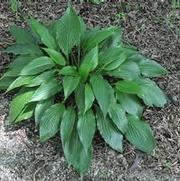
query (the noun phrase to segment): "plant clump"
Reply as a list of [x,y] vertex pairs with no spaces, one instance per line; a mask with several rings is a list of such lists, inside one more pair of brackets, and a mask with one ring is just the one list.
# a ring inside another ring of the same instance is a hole
[[136,48],[128,46],[122,41],[121,34],[121,29],[114,27],[110,27],[102,29],[98,28],[88,29],[82,19],[75,12],[72,7],[69,7],[62,18],[46,26],[32,18],[28,22],[30,30],[23,29],[16,26],[11,26],[10,31],[16,40],[16,43],[6,49],[6,52],[16,54],[15,60],[10,63],[7,71],[0,80],[0,89],[10,91],[16,90],[15,95],[10,105],[9,119],[11,123],[18,123],[34,116],[35,122],[39,128],[40,140],[45,141],[53,137],[58,133],[60,136],[65,156],[69,164],[73,165],[80,174],[84,174],[89,168],[92,156],[92,140],[97,129],[107,144],[115,150],[119,152],[123,152],[123,139],[125,138],[138,149],[147,153],[151,153],[155,146],[155,140],[151,129],[147,122],[143,120],[142,115],[144,105],[149,106],[163,107],[166,103],[166,97],[154,81],[149,78],[161,76],[167,72],[163,67],[153,60],[148,59],[141,55]]

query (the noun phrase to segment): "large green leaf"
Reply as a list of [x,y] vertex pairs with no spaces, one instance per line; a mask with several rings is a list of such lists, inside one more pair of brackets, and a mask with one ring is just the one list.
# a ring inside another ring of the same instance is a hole
[[20,44],[30,44],[28,43],[32,44],[33,43],[33,39],[31,33],[26,30],[22,28],[15,26],[17,25],[12,25],[10,28],[10,32],[16,40],[17,43]]
[[75,121],[75,112],[73,108],[72,107],[68,107],[66,111],[65,109],[65,111],[62,118],[61,127],[60,131],[62,142],[64,145],[70,138],[74,127]]
[[57,38],[59,45],[59,46],[63,52],[66,56],[67,58],[68,56],[68,55],[71,51],[74,46],[80,41],[81,28],[81,24],[80,23],[79,18],[76,14],[74,10],[70,7],[69,6],[64,16],[58,22],[57,27]]
[[82,41],[82,46],[87,52],[91,50],[91,49],[95,47],[104,40],[112,35],[117,29],[114,27],[109,27],[111,28],[101,29],[103,30],[95,29],[89,31],[83,36]]
[[24,65],[22,64],[21,66],[17,67],[9,68],[7,72],[5,73],[3,77],[17,77],[20,73],[22,70],[26,65]]
[[65,59],[60,52],[57,52],[56,50],[48,48],[44,48],[44,49],[55,63],[61,65],[63,65],[64,66],[66,62]]
[[65,156],[67,160],[70,165],[74,165],[72,166],[83,176],[84,174],[88,169],[90,165],[92,157],[92,148],[88,148],[90,149],[86,152],[79,138],[78,133],[76,128],[74,126],[74,128],[71,134],[69,139],[65,142],[63,142],[63,148]]
[[23,91],[18,95],[14,98],[10,104],[9,120],[12,122],[14,122],[19,115],[22,111],[26,105],[31,99],[34,93],[34,90],[30,89],[31,90]]
[[32,117],[34,112],[35,104],[29,104],[27,105],[26,105],[24,109],[22,111],[18,116],[14,122],[16,123],[21,122],[21,121],[26,120]]
[[55,66],[55,65],[52,60],[48,57],[44,56],[37,58],[32,61],[26,66],[23,68],[20,74],[23,75],[35,75],[44,71],[50,69],[54,66]]
[[79,16],[79,18],[78,16],[81,28],[81,38],[83,36],[86,31],[87,27],[86,29],[86,25],[82,17]]
[[97,67],[98,63],[98,47],[96,47],[94,48],[87,53],[84,58],[81,65],[80,64],[79,72],[81,76],[82,76],[85,81],[90,71],[92,71]]
[[49,98],[53,96],[61,90],[62,88],[59,82],[55,79],[51,79],[51,80],[45,82],[37,89],[32,97],[32,100],[31,98],[30,102],[41,101]]
[[122,140],[123,142],[123,137],[119,130],[116,128],[112,121],[107,117],[106,119],[103,115],[100,111],[101,110],[97,110],[97,122],[98,130],[99,130],[101,135],[106,142],[108,144],[114,149],[117,151],[122,152],[123,150],[123,145]]
[[86,83],[85,88],[85,104],[84,113],[89,109],[90,109],[93,104],[95,97],[94,98],[94,93],[93,92],[90,84]]
[[8,88],[6,92],[10,91],[11,90],[22,86],[25,85],[29,84],[34,78],[34,76],[21,76],[19,77],[12,82]]
[[161,66],[161,65],[156,62],[155,61],[146,59],[142,59],[139,63],[139,65],[141,72],[144,76],[151,77],[155,77],[163,75],[167,73],[166,69]]
[[14,80],[15,78],[16,77],[11,77],[5,76],[1,78],[0,81],[0,92],[2,90],[6,90]]
[[109,71],[113,70],[119,67],[120,65],[121,67],[122,61],[123,63],[126,59],[126,56],[123,52],[119,57],[119,58],[104,66],[103,65],[104,69],[104,70]]
[[81,81],[78,86],[75,90],[75,98],[76,104],[78,108],[79,113],[84,113],[85,105],[85,86]]
[[116,30],[115,30],[113,34],[104,41],[102,43],[102,47],[103,49],[108,48],[120,46],[122,42],[121,40],[122,38],[122,29],[118,29]]
[[29,54],[33,55],[32,54],[38,55],[42,55],[42,53],[38,46],[37,46],[33,44],[15,44],[10,46],[4,51],[8,53],[13,53],[17,55],[19,54],[24,55]]
[[80,77],[78,76],[73,76],[75,77],[71,76],[66,76],[63,78],[63,82],[64,94],[66,100],[70,94],[76,89],[79,83],[80,79]]
[[75,66],[66,66],[64,67],[59,71],[60,75],[71,76],[77,76],[78,74],[77,70]]
[[25,86],[28,87],[33,87],[38,86],[45,82],[49,81],[51,79],[55,78],[55,74],[53,70],[48,70],[50,71],[46,71],[37,76],[27,85]]
[[95,117],[92,111],[93,110],[90,110],[88,111],[84,114],[80,114],[78,118],[78,120],[77,127],[80,140],[86,152],[88,152],[89,148],[91,148],[92,140],[95,132],[96,126]]
[[59,131],[60,127],[60,125],[63,113],[64,113],[64,109],[65,109],[63,104],[59,103],[53,105],[46,110],[40,121],[40,126],[39,124],[40,130],[40,139],[41,141],[45,141],[52,137]]
[[38,102],[35,108],[35,113],[34,117],[35,115],[35,120],[36,124],[39,124],[41,119],[44,114],[44,113],[53,103],[54,102],[52,98],[51,98]]
[[61,124],[61,136],[64,153],[67,160],[69,164],[73,165],[76,169],[76,170],[82,174],[86,172],[90,164],[91,159],[92,155],[92,148],[91,148],[86,152],[79,138],[78,133],[76,127],[77,126],[75,123],[75,112],[73,108],[69,107],[68,107],[63,116],[63,118]]
[[21,68],[21,69],[27,65],[29,63],[36,58],[38,57],[35,55],[22,55],[17,57],[9,64],[9,68],[13,69],[17,69]]
[[132,94],[137,94],[142,100],[143,98],[144,103],[149,106],[154,106],[152,105],[159,107],[163,107],[166,103],[167,102],[166,97],[159,87],[152,81],[148,79],[139,79],[135,80],[129,80],[119,81],[116,85],[116,87],[120,92]]
[[117,67],[121,64],[126,60],[126,55],[124,53],[122,48],[120,47],[113,48],[115,47],[107,49],[106,49],[102,52],[100,53],[99,58],[99,64],[101,67],[101,69],[105,69],[106,68],[108,70],[112,70],[112,69]]
[[133,56],[137,57],[135,56],[140,55],[137,53],[140,53],[136,50],[139,50],[135,47],[130,45],[125,44],[121,44],[121,48],[124,53],[125,53],[128,58],[128,59]]
[[108,75],[113,76],[118,78],[129,79],[129,80],[136,79],[139,77],[140,77],[140,70],[138,64],[134,62],[130,61],[125,61],[127,62],[122,63],[118,68],[112,71],[108,72]]
[[139,100],[137,96],[124,93],[120,92],[117,92],[117,98],[119,102],[122,106],[125,111],[130,114],[135,115],[141,116],[143,111],[143,107],[141,105]]
[[121,93],[122,92],[130,94],[137,94],[141,92],[141,89],[138,83],[137,84],[137,79],[136,81],[134,80],[122,80],[124,81],[119,81],[116,85],[117,91],[118,89]]
[[103,79],[103,77],[96,75],[95,75],[91,77],[90,80],[91,85],[96,99],[97,99],[99,105],[105,117],[106,113],[107,114],[110,104],[112,100],[112,98],[113,90],[111,86],[107,81]]
[[43,44],[44,44],[49,48],[56,49],[57,47],[54,37],[50,34],[47,28],[37,21],[35,19],[31,18],[29,21],[29,24],[32,30],[36,32],[39,36]]
[[120,104],[114,103],[112,104],[111,105],[109,111],[109,115],[112,120],[119,130],[123,133],[125,133],[127,129],[128,125],[128,121],[126,117],[125,111],[122,108]]
[[56,33],[58,26],[57,28],[58,22],[58,20],[52,20],[48,23],[47,27],[50,33],[53,37],[56,37]]
[[142,151],[149,153],[152,152],[155,146],[155,140],[151,129],[147,123],[143,121],[139,120],[139,118],[131,115],[132,116],[128,116],[128,129],[125,135],[128,141],[132,143],[134,146]]

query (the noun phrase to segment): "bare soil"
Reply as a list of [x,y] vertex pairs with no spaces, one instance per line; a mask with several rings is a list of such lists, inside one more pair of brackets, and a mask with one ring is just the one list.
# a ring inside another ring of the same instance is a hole
[[[122,26],[124,29],[124,40],[136,46],[145,55],[156,60],[168,69],[169,73],[168,75],[155,80],[164,91],[169,99],[169,103],[163,109],[147,108],[144,113],[145,118],[149,121],[158,143],[153,155],[148,155],[136,150],[127,142],[124,143],[125,149],[123,155],[114,151],[105,144],[98,134],[94,141],[94,155],[91,167],[83,180],[110,181],[145,181],[160,181],[169,180],[176,181],[180,180],[180,37],[180,9],[172,7],[171,1],[161,0],[130,0],[119,2],[113,1],[104,3],[100,5],[94,5],[86,2],[82,4],[75,2],[72,3],[75,8],[90,27],[98,26],[102,27],[110,25]],[[38,132],[32,120],[27,121],[15,127],[7,124],[6,120],[8,113],[8,107],[11,96],[0,93],[0,180],[5,181],[27,181],[31,180],[56,181],[56,180],[69,181],[79,180],[79,176],[72,168],[67,165],[58,136],[45,143],[39,143]],[[46,23],[59,17],[67,7],[67,2],[62,0],[24,1],[22,1],[18,12],[14,13],[10,8],[6,0],[0,0],[0,48],[1,50],[14,41],[9,34],[8,27],[14,23],[23,27],[27,26],[26,19],[31,15]],[[6,67],[10,61],[11,57],[0,50],[0,74],[4,72]]]

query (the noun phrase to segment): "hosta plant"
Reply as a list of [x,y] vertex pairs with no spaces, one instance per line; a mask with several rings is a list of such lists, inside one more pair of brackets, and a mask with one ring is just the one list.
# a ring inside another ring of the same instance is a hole
[[32,18],[28,22],[30,29],[28,30],[20,28],[16,26],[12,26],[10,31],[16,40],[16,43],[6,49],[6,52],[15,54],[15,60],[11,62],[6,72],[0,80],[0,84],[1,90],[6,88],[8,92],[16,93],[10,105],[9,120],[13,123],[18,123],[32,117],[39,128],[40,140],[45,141],[53,137],[58,134],[60,137],[65,156],[69,164],[74,166],[76,170],[82,174],[86,172],[90,164],[92,157],[92,141],[96,130],[100,132],[101,136],[110,147],[119,152],[123,152],[123,139],[126,139],[138,149],[147,153],[151,153],[155,146],[155,142],[151,128],[142,117],[143,109],[144,105],[149,106],[163,107],[166,103],[166,97],[154,81],[148,78],[160,76],[166,73],[165,69],[155,61],[146,58],[138,52],[135,48],[127,46],[121,39],[121,30],[115,27],[87,29],[85,24],[82,19],[76,14],[72,7],[69,7],[62,18],[46,26]]

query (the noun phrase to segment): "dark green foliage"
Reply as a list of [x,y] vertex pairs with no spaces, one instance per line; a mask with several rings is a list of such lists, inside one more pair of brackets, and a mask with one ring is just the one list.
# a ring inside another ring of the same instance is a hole
[[146,122],[142,119],[143,105],[162,107],[166,104],[166,97],[157,85],[148,78],[164,75],[166,71],[163,67],[153,60],[145,59],[136,49],[125,46],[121,40],[121,30],[115,27],[111,27],[102,29],[86,29],[83,19],[79,18],[70,6],[63,17],[50,26],[45,26],[34,19],[29,20],[31,31],[24,30],[15,26],[11,27],[11,32],[17,42],[5,50],[18,56],[14,60],[9,66],[9,68],[0,81],[0,89],[10,91],[15,89],[18,93],[15,96],[10,105],[9,119],[13,124],[30,118],[34,115],[36,124],[39,126],[41,142],[47,140],[59,132],[65,156],[69,164],[73,165],[82,175],[86,172],[90,164],[92,156],[92,142],[96,129],[98,130],[108,145],[117,151],[123,152],[123,139],[124,137],[138,149],[148,153],[153,151],[155,144],[154,138],[151,129]]

